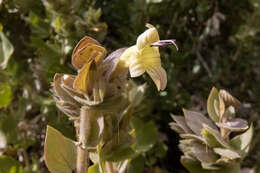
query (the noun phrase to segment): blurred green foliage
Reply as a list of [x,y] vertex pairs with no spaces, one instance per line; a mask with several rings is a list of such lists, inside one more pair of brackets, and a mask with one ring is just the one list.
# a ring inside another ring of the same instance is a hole
[[[260,157],[260,84],[260,20],[260,0],[229,1],[219,0],[202,0],[198,1],[180,0],[69,0],[43,0],[39,1],[29,0],[0,0],[0,22],[1,26],[0,55],[1,66],[0,77],[0,131],[2,135],[0,142],[0,165],[7,165],[0,169],[3,173],[19,171],[32,172],[48,172],[43,161],[43,148],[46,126],[48,124],[62,132],[66,137],[75,138],[75,133],[72,125],[62,113],[57,110],[50,89],[52,79],[55,73],[74,73],[70,61],[70,57],[73,47],[83,36],[88,35],[100,41],[109,51],[122,47],[133,45],[137,36],[145,30],[144,24],[148,22],[156,26],[162,39],[175,38],[180,49],[178,53],[174,47],[167,48],[162,55],[163,65],[167,71],[168,83],[166,90],[158,94],[151,80],[146,76],[137,79],[138,84],[148,80],[150,85],[146,92],[146,98],[135,112],[138,121],[148,121],[143,127],[151,126],[153,136],[146,140],[154,140],[154,145],[143,155],[138,156],[133,162],[134,167],[139,167],[140,173],[144,166],[143,172],[171,172],[182,173],[186,172],[179,162],[181,153],[177,147],[178,141],[178,135],[170,130],[168,126],[170,119],[169,113],[180,114],[182,107],[207,113],[203,102],[213,85],[228,90],[234,95],[244,101],[238,115],[250,122],[254,122],[255,134],[251,151],[243,164],[244,167],[255,168],[259,173]],[[134,168],[129,167],[129,172]],[[7,65],[2,65],[4,61]]]

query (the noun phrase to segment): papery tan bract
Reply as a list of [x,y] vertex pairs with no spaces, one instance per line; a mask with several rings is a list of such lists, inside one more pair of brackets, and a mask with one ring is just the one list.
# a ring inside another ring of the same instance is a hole
[[99,42],[91,38],[92,37],[85,36],[77,45],[74,50],[72,54],[72,65],[78,70],[79,70],[87,63],[91,60],[95,58],[97,62],[100,58],[103,58],[106,54],[106,50],[104,47],[100,46]]

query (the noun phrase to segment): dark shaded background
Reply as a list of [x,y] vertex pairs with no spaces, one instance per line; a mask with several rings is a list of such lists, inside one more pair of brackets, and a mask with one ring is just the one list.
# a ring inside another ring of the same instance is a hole
[[3,32],[14,46],[14,52],[8,63],[7,68],[0,71],[0,90],[4,91],[2,85],[8,86],[11,91],[11,95],[1,95],[1,101],[11,99],[6,105],[1,105],[0,112],[0,132],[6,138],[1,138],[3,145],[0,149],[1,157],[9,157],[9,163],[17,164],[16,159],[28,172],[48,172],[44,165],[43,158],[43,144],[46,125],[50,124],[61,131],[67,136],[74,138],[74,132],[73,127],[64,115],[56,109],[50,89],[52,79],[55,73],[75,73],[70,63],[70,57],[73,47],[83,36],[88,35],[99,40],[109,51],[135,44],[137,36],[145,30],[145,23],[151,23],[158,29],[161,39],[175,38],[180,49],[178,53],[174,47],[162,48],[161,53],[163,65],[167,72],[168,83],[166,90],[158,93],[150,78],[145,75],[141,78],[136,79],[137,84],[148,81],[149,86],[146,92],[146,99],[140,107],[136,115],[145,120],[153,120],[156,124],[160,133],[158,142],[153,149],[145,154],[146,166],[144,172],[157,172],[155,171],[182,173],[186,172],[179,162],[181,153],[178,148],[178,135],[169,128],[168,124],[171,120],[169,113],[182,114],[182,107],[205,112],[205,107],[208,94],[213,86],[229,91],[243,103],[238,115],[255,124],[255,134],[251,151],[243,164],[244,167],[255,168],[257,173],[260,166],[260,138],[259,134],[260,120],[260,24],[260,0],[228,0],[131,0],[43,0],[39,1],[31,0],[2,0],[0,4],[0,22],[3,27]]

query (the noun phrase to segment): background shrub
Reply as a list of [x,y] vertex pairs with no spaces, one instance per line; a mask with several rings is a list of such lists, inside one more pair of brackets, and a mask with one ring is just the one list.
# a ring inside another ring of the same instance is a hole
[[[158,139],[154,146],[138,162],[145,162],[144,172],[158,171],[182,173],[187,171],[180,164],[179,159],[181,154],[177,146],[178,142],[178,135],[169,128],[168,124],[171,120],[169,113],[180,114],[182,107],[206,113],[206,98],[212,86],[226,89],[241,100],[242,104],[238,116],[254,123],[255,129],[255,135],[250,153],[243,164],[244,167],[253,167],[259,170],[260,160],[260,138],[259,134],[260,121],[259,117],[260,109],[260,46],[260,4],[259,0],[230,1],[204,0],[197,1],[179,0],[82,0],[75,1],[71,0],[43,0],[39,1],[29,0],[1,0],[0,5],[1,56],[0,61],[1,66],[0,77],[0,172],[9,172],[10,168],[14,167],[18,173],[24,169],[28,172],[48,172],[43,161],[43,146],[45,135],[46,125],[49,124],[58,129],[68,137],[75,138],[73,128],[65,116],[57,110],[50,89],[51,82],[55,73],[74,73],[70,61],[72,49],[82,36],[88,35],[98,40],[109,50],[114,50],[118,48],[133,45],[137,36],[145,30],[144,23],[150,23],[156,26],[162,39],[175,38],[180,49],[177,53],[174,47],[165,48],[162,55],[163,65],[167,72],[168,82],[166,90],[158,94],[155,87],[147,76],[135,80],[140,84],[147,80],[150,84],[146,92],[146,99],[136,112],[136,116],[144,121],[152,120],[158,131]],[[3,54],[3,45],[7,45],[9,56]]]

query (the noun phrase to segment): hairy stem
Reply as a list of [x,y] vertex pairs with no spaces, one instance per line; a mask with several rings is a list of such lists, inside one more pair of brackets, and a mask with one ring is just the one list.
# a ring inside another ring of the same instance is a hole
[[[228,136],[229,132],[227,129],[221,128],[220,129],[221,135],[224,140],[226,140]],[[221,120],[222,123],[226,123],[227,121],[227,117],[224,113],[223,115],[220,120]]]
[[87,148],[87,138],[89,134],[89,126],[90,128],[89,121],[90,123],[89,119],[91,111],[89,111],[86,107],[82,107],[80,113],[79,132],[79,144],[77,152],[77,165],[76,170],[77,168],[77,173],[87,173],[89,158],[89,154]]

